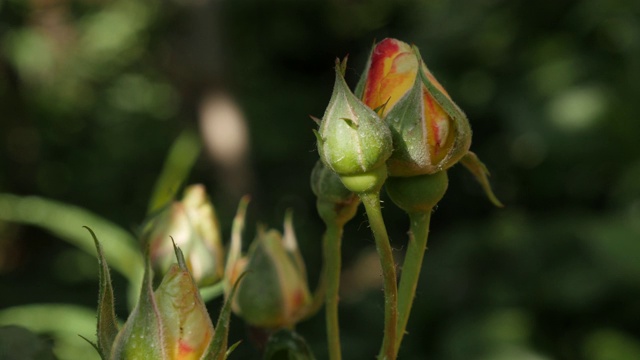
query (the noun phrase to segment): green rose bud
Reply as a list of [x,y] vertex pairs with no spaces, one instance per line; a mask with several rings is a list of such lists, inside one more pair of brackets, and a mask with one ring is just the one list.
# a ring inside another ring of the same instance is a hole
[[306,272],[293,230],[290,213],[285,220],[285,231],[284,236],[275,230],[266,230],[260,229],[246,256],[241,255],[241,233],[248,199],[244,198],[241,203],[234,225],[232,240],[225,276],[226,289],[236,282],[239,275],[246,271],[246,275],[238,286],[236,295],[232,301],[232,308],[234,312],[248,323],[254,326],[272,329],[291,327],[305,315],[311,299],[306,277]]
[[322,219],[327,223],[334,223],[339,226],[343,226],[355,216],[360,200],[358,196],[346,188],[338,176],[324,165],[322,161],[318,161],[312,171],[311,178],[311,187],[313,192],[317,198],[317,206],[318,212]]
[[347,188],[357,193],[372,191],[378,191],[386,179],[386,168],[385,163],[392,151],[392,143],[391,134],[387,126],[380,118],[377,113],[367,106],[351,92],[344,79],[343,74],[346,60],[342,64],[336,61],[336,78],[333,93],[320,125],[317,135],[317,143],[321,159],[326,166],[338,174]]
[[214,207],[209,200],[203,185],[197,184],[186,188],[182,200],[173,202],[151,218],[145,225],[143,231],[143,238],[150,243],[151,258],[152,266],[156,272],[162,274],[166,273],[175,261],[175,257],[171,237],[186,254],[186,263],[197,284],[203,286],[210,285],[219,281],[223,274],[223,251],[219,226]]

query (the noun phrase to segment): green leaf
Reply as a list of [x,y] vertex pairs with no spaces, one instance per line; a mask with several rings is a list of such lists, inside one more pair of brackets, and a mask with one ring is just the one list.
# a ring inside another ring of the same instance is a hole
[[46,304],[31,304],[12,307],[0,310],[0,326],[9,325],[21,326],[35,333],[46,333],[55,343],[54,352],[57,358],[65,359],[97,360],[101,358],[94,349],[78,337],[94,338],[96,329],[96,310],[74,305]]
[[47,230],[88,253],[95,256],[95,245],[92,239],[88,238],[82,227],[89,226],[96,232],[101,234],[104,246],[104,255],[112,268],[128,278],[130,282],[138,283],[143,267],[143,261],[137,246],[137,242],[131,234],[110,221],[79,207],[35,196],[22,197],[10,194],[0,194],[0,220],[8,221],[36,226]]
[[188,176],[201,150],[201,143],[196,133],[190,130],[184,130],[178,137],[173,144],[166,159],[161,173],[157,180],[149,203],[148,210],[149,214],[160,209],[175,198],[180,187]]
[[491,188],[488,177],[490,175],[488,170],[485,165],[481,162],[475,153],[470,151],[461,159],[461,163],[473,174],[476,179],[481,185],[486,195],[493,204],[498,207],[504,207],[504,206],[497,197],[496,197]]
[[25,328],[19,326],[11,325],[0,327],[0,359],[7,359],[36,360],[55,360],[56,358],[52,350],[52,345],[43,338]]
[[90,228],[85,226],[90,233],[95,243],[98,257],[99,267],[99,296],[97,316],[97,348],[102,358],[107,359],[111,358],[111,348],[118,332],[118,326],[114,308],[114,295],[108,266],[103,253],[102,248],[95,234]]

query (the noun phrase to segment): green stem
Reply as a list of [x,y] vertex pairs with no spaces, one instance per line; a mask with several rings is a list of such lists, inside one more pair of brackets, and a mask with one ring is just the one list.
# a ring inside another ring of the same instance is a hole
[[418,281],[421,270],[427,243],[431,215],[431,211],[421,212],[409,213],[410,221],[410,233],[409,240],[401,275],[399,287],[398,318],[398,324],[396,336],[396,349],[399,350],[406,328],[414,299]]
[[325,275],[326,283],[326,307],[325,311],[329,354],[329,359],[334,360],[341,360],[341,351],[338,316],[339,290],[341,263],[341,247],[342,227],[335,224],[328,223],[326,231],[323,239]]
[[397,307],[398,294],[397,289],[395,265],[391,247],[381,212],[379,191],[374,193],[360,193],[359,195],[365,207],[374,236],[377,249],[380,259],[384,284],[385,302],[385,328],[383,341],[379,356],[379,360],[394,360],[396,356],[396,345]]

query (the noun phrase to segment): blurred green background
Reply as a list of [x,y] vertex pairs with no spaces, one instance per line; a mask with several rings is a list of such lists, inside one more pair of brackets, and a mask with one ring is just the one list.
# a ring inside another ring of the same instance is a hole
[[[89,249],[79,249],[73,237],[90,237],[79,226],[90,225],[101,239],[131,236],[112,229],[134,230],[143,220],[157,179],[166,163],[177,169],[202,142],[202,150],[187,180],[206,184],[218,212],[225,240],[229,237],[232,217],[241,194],[252,194],[246,241],[251,239],[257,220],[280,229],[286,208],[295,209],[294,222],[313,285],[318,277],[323,226],[315,211],[315,201],[307,181],[317,157],[310,115],[321,116],[332,92],[334,59],[349,54],[348,83],[356,84],[373,41],[392,36],[418,45],[427,64],[470,119],[474,134],[472,148],[491,170],[493,187],[507,208],[493,208],[469,173],[455,166],[449,173],[449,191],[433,216],[429,246],[413,312],[400,355],[400,359],[541,359],[640,360],[640,84],[640,3],[635,0],[532,1],[466,0],[407,2],[365,1],[293,2],[178,0],[0,0],[0,324],[19,323],[40,333],[61,358],[88,358],[94,350],[75,334],[94,338],[92,312],[97,302],[97,263]],[[346,229],[343,261],[350,291],[343,294],[341,318],[344,359],[372,359],[378,350],[383,318],[381,284],[358,275],[357,266],[365,268],[373,243],[364,215],[359,215]],[[401,256],[409,223],[404,215],[388,201],[383,211],[396,253]],[[298,326],[320,360],[326,357],[322,314]],[[233,318],[230,342],[244,339],[231,359],[260,358],[241,319]],[[118,316],[125,320],[127,312],[127,275],[114,270]],[[179,137],[187,153],[165,160]],[[209,302],[210,313],[216,318],[221,301]],[[117,266],[126,269],[130,258],[122,258]]]

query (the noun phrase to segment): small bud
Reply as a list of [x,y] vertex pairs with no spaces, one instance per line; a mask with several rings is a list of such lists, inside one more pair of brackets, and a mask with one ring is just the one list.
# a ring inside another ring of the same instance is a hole
[[158,310],[164,327],[164,341],[167,354],[169,359],[200,359],[207,349],[214,334],[214,328],[205,306],[201,298],[197,287],[187,269],[174,263],[155,292]]
[[345,64],[336,61],[336,78],[333,93],[320,125],[317,142],[320,156],[325,165],[339,175],[347,188],[355,192],[376,191],[381,187],[386,177],[386,168],[385,163],[392,151],[392,145],[391,134],[388,127],[372,109],[368,107],[353,94],[345,82],[342,71]]
[[175,247],[175,254],[178,259],[178,264],[173,264],[154,293],[152,286],[152,271],[147,261],[146,269],[139,301],[115,339],[111,351],[111,359],[155,359],[182,360],[201,359],[208,350],[214,334],[214,328],[198,289],[190,274],[181,251]]
[[266,345],[264,353],[264,359],[267,360],[285,359],[294,360],[316,360],[310,348],[304,338],[294,331],[287,329],[282,329],[270,336]]
[[312,170],[311,179],[311,187],[313,192],[317,198],[317,209],[320,216],[326,223],[334,223],[339,226],[343,226],[355,216],[360,200],[358,196],[346,188],[338,176],[324,165],[322,161],[318,161]]
[[372,109],[379,108],[381,114],[391,129],[394,145],[394,151],[387,163],[390,176],[409,176],[435,173],[447,169],[459,161],[468,151],[471,141],[471,132],[468,120],[464,114],[451,99],[448,94],[433,76],[422,61],[418,49],[398,40],[389,38],[382,41],[375,46],[369,61],[363,92],[363,101]]
[[388,177],[385,187],[390,198],[395,204],[408,214],[417,213],[429,213],[443,197],[448,187],[448,179],[446,171],[442,171],[434,174],[429,174],[406,177]]
[[143,237],[150,242],[151,259],[154,270],[158,273],[162,274],[166,273],[175,261],[171,239],[187,254],[187,266],[191,272],[197,284],[203,286],[210,285],[220,280],[223,274],[223,251],[219,226],[214,207],[208,199],[203,185],[193,185],[186,188],[182,200],[173,202],[150,219],[146,224],[143,230]]
[[248,323],[254,326],[272,329],[291,327],[305,315],[311,299],[306,277],[306,272],[293,230],[290,215],[285,219],[285,233],[284,237],[276,230],[265,231],[260,228],[257,236],[245,257],[240,255],[241,243],[240,233],[244,222],[244,213],[246,209],[246,200],[240,204],[238,215],[234,224],[231,248],[226,270],[225,291],[229,289],[230,285],[234,284],[239,274],[246,272],[247,274],[238,286],[236,295],[232,301],[232,308],[234,312]]

